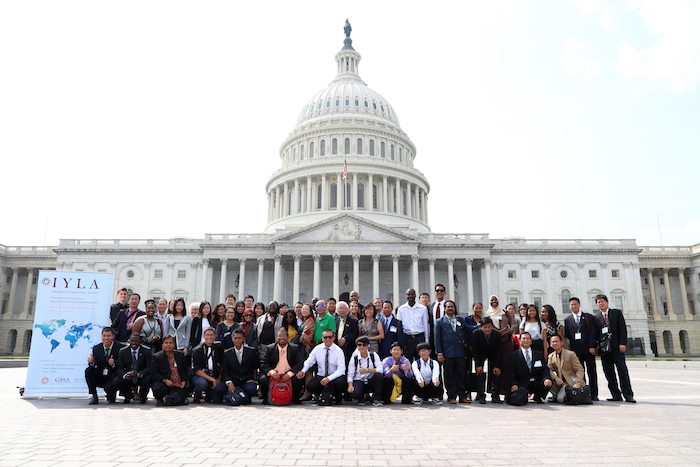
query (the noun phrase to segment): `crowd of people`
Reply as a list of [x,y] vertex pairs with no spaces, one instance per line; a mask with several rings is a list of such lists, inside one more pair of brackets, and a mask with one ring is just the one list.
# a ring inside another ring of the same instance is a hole
[[486,403],[487,391],[492,402],[518,405],[549,402],[569,402],[583,394],[591,401],[598,401],[596,356],[600,357],[611,397],[607,400],[635,402],[625,361],[627,335],[623,312],[609,308],[606,295],[596,296],[597,314],[583,313],[578,297],[569,300],[570,314],[560,323],[552,305],[507,304],[503,309],[497,296],[490,296],[487,309],[479,302],[473,304],[470,315],[461,316],[454,301],[445,299],[445,286],[437,283],[433,303],[429,294],[407,289],[405,303],[398,305],[378,297],[362,306],[358,291],[351,292],[347,300],[315,299],[310,303],[280,304],[273,300],[266,306],[249,295],[239,302],[231,293],[215,307],[206,301],[187,305],[183,299],[146,300],[141,311],[141,296],[122,288],[110,310],[111,326],[102,329],[102,343],[92,347],[85,374],[92,404],[98,404],[97,387],[103,388],[108,402],[114,404],[119,393],[126,405],[133,400],[146,404],[150,390],[158,406],[206,403],[249,404],[260,398],[262,404],[300,404],[307,401],[324,405],[348,403],[380,405],[394,404],[442,404],[446,392],[448,404]]

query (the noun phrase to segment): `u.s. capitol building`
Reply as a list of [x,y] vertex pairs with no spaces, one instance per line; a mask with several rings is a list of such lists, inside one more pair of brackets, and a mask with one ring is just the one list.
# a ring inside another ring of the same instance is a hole
[[607,293],[612,307],[624,310],[635,353],[670,355],[700,355],[700,322],[696,308],[700,298],[700,244],[687,247],[639,247],[634,239],[493,239],[487,234],[433,233],[429,225],[429,181],[414,165],[417,149],[401,127],[393,106],[363,82],[359,74],[360,54],[353,48],[347,23],[344,45],[336,55],[337,77],[303,106],[297,124],[280,148],[281,167],[267,181],[268,221],[264,234],[206,234],[199,239],[129,240],[65,239],[56,247],[0,246],[0,354],[27,354],[31,335],[38,269],[114,272],[114,288],[125,286],[147,297],[182,297],[189,302],[205,299],[217,303],[229,292],[241,298],[250,293],[259,301],[309,302],[314,297],[337,297],[343,292],[359,290],[363,304],[377,296],[401,303],[407,287],[432,293],[435,283],[444,283],[462,315],[468,313],[473,301],[485,301],[492,292],[504,301],[554,305],[560,320],[567,314],[569,297],[580,297],[583,309],[593,313],[595,294]]

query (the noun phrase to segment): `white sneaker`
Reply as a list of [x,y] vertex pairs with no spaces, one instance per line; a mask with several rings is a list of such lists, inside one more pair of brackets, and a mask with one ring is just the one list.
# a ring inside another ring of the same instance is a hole
[[383,406],[384,404],[384,402],[382,401],[376,401],[371,404],[375,407]]
[[441,405],[443,401],[437,398],[434,398],[430,401],[435,405]]

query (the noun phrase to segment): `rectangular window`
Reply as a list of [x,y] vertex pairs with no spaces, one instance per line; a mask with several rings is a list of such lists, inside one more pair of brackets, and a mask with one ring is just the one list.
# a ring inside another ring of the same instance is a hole
[[611,270],[611,277],[614,279],[619,279],[620,277],[620,273],[619,269],[615,269]]
[[163,277],[163,270],[161,269],[157,269],[155,270],[154,271],[154,279],[162,279]]
[[515,270],[508,270],[507,275],[508,273],[508,279],[515,279],[517,278],[517,274]]
[[644,281],[645,285],[648,285],[648,278],[644,278]]
[[9,283],[12,281],[12,274],[8,274],[6,277],[6,282]]
[[593,279],[596,278],[597,278],[597,271],[595,270],[588,270],[589,278]]
[[664,280],[661,276],[661,278],[659,278],[660,285],[664,285]]
[[2,302],[2,306],[0,312],[3,314],[7,312],[9,305],[9,297],[5,297]]
[[186,279],[187,277],[187,271],[185,270],[178,270],[177,273],[177,278],[180,279]]
[[668,315],[668,309],[667,304],[664,300],[664,302],[662,302],[664,315]]
[[32,285],[36,285],[37,283],[37,279],[38,279],[37,275],[34,275],[32,279]]
[[540,296],[534,296],[533,299],[534,305],[539,309],[541,308],[542,304],[542,297]]
[[538,270],[532,270],[531,273],[531,278],[534,279],[539,279],[540,277],[540,271]]
[[29,308],[28,312],[30,315],[34,313],[35,307],[35,303],[34,301],[30,301],[29,304]]
[[614,296],[613,299],[614,304],[614,308],[620,309],[620,310],[624,311],[623,308],[623,297],[621,296]]
[[513,304],[517,308],[519,301],[519,297],[517,296],[508,296],[508,302],[509,304]]

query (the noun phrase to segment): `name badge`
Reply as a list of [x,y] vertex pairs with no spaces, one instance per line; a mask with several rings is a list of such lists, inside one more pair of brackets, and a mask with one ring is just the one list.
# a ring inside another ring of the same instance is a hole
[[601,329],[601,333],[606,334],[608,333],[608,327],[604,327]]
[[580,340],[582,339],[582,335],[581,332],[576,332],[575,335],[575,340]]
[[106,368],[104,368],[102,374],[104,375],[102,376],[107,376],[108,374],[108,369]]
[[458,320],[456,323],[456,326],[461,326],[461,324]]
[[542,362],[539,360],[534,362],[534,366],[535,368],[539,368],[542,367]]
[[176,362],[174,364],[174,368],[177,368],[178,366]]
[[397,332],[397,330],[396,326],[390,326],[389,331],[390,332]]

